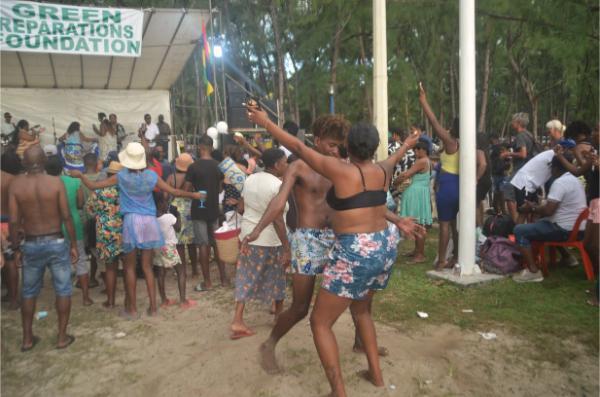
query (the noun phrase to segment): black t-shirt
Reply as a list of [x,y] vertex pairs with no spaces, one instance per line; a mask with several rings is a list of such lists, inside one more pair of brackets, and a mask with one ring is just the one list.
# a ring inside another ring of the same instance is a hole
[[200,208],[200,200],[192,200],[191,215],[192,220],[203,220],[209,222],[215,221],[219,215],[219,205],[218,201],[220,184],[223,178],[223,174],[218,167],[218,162],[212,159],[199,159],[190,166],[187,171],[185,180],[193,185],[194,191],[197,192],[202,190],[207,192],[207,197],[203,204],[204,208]]

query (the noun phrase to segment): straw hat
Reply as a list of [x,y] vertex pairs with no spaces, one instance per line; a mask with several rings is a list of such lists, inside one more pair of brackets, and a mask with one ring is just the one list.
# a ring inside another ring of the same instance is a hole
[[136,142],[130,142],[123,151],[118,154],[119,160],[123,167],[134,170],[140,170],[146,168],[146,155],[144,147],[140,143]]
[[178,171],[182,172],[186,172],[189,167],[194,161],[190,154],[186,153],[182,153],[176,158],[175,162],[175,166]]
[[121,170],[123,169],[123,165],[120,163],[116,161],[111,161],[109,164],[108,168],[106,170],[107,173],[112,174],[116,174]]

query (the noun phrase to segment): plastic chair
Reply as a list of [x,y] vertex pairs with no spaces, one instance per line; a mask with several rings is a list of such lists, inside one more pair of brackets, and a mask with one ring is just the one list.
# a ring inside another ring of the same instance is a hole
[[595,278],[594,272],[590,258],[583,245],[583,240],[578,240],[579,229],[582,222],[588,218],[589,213],[589,209],[587,208],[581,212],[576,221],[567,241],[561,242],[537,241],[532,244],[534,255],[538,261],[545,277],[548,275],[548,268],[545,256],[545,248],[548,247],[550,256],[550,262],[554,264],[556,257],[556,247],[565,247],[563,248],[573,247],[578,249],[581,255],[586,276],[588,280],[594,280]]

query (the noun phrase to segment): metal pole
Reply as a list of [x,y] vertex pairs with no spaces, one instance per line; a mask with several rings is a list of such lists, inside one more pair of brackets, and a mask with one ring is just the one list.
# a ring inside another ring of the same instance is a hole
[[334,97],[335,89],[333,84],[330,84],[329,93],[329,102],[330,114],[335,114],[335,106]]
[[374,118],[374,123],[379,133],[380,143],[376,155],[379,161],[383,160],[387,157],[388,135],[388,105],[387,82],[387,52],[386,29],[386,0],[373,0],[373,47],[374,57],[373,80]]
[[222,49],[222,54],[220,58],[221,68],[222,85],[223,91],[223,107],[224,121],[228,121],[227,102],[227,89],[226,84],[224,67],[223,52],[223,36],[222,13],[219,9],[219,17],[220,45]]
[[476,100],[476,67],[475,34],[475,0],[460,0],[459,24],[460,52],[459,66],[460,102],[459,116],[460,120],[460,193],[459,217],[460,233],[458,258],[462,276],[472,275],[475,262],[476,216]]
[[[214,126],[219,121],[218,102],[219,95],[218,92],[218,87],[216,73],[216,66],[214,60],[214,50],[215,49],[211,48],[211,64],[213,81],[214,95],[214,101],[215,115]],[[209,0],[210,24],[210,30],[211,38],[214,42],[213,13],[212,4],[212,0]],[[211,44],[209,40],[209,48]]]

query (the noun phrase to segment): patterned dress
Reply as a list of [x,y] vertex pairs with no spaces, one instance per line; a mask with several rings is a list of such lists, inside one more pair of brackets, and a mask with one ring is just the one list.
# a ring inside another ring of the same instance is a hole
[[177,197],[172,200],[172,205],[176,207],[180,215],[181,227],[180,232],[177,233],[178,245],[186,245],[193,244],[194,237],[193,226],[191,218],[191,200],[181,197]]
[[122,252],[122,233],[123,219],[119,209],[119,191],[116,185],[102,189],[96,190],[88,199],[86,203],[86,211],[91,215],[96,215],[96,248],[98,252],[98,258],[103,261],[109,263],[115,260]]

